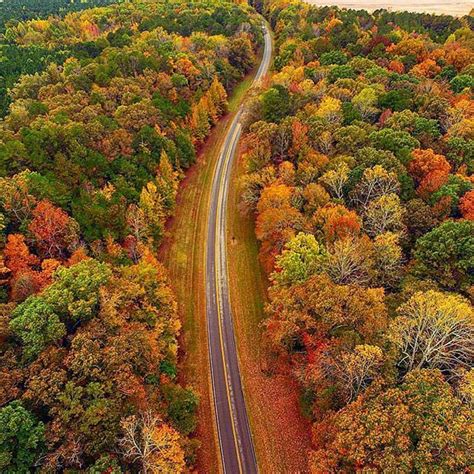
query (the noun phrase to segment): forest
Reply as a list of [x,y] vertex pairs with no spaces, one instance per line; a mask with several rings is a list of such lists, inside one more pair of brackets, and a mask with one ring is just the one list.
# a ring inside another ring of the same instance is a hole
[[[96,474],[197,472],[201,440],[196,433],[200,395],[182,373],[183,321],[167,270],[156,255],[169,229],[166,225],[179,210],[178,188],[200,153],[212,165],[211,147],[218,149],[219,139],[205,147],[214,125],[229,114],[229,96],[255,69],[263,50],[262,15],[272,28],[274,47],[272,72],[255,92],[241,93],[243,134],[238,154],[245,171],[238,179],[239,211],[253,220],[259,260],[270,286],[260,331],[254,338],[271,356],[259,370],[269,378],[283,374],[299,392],[299,409],[309,423],[307,469],[314,474],[363,472],[464,473],[474,470],[474,18],[316,7],[297,0],[251,0],[249,4],[227,0],[3,0],[0,19],[0,473],[58,472]],[[258,423],[258,413],[251,413],[250,424]],[[227,375],[224,382],[231,412]],[[235,284],[235,274],[222,277]]]
[[10,100],[8,89],[12,88],[21,74],[32,74],[43,71],[49,63],[62,61],[74,53],[71,49],[68,50],[61,46],[54,49],[41,48],[33,43],[28,47],[23,47],[3,37],[5,30],[27,20],[44,18],[53,15],[57,17],[63,16],[69,12],[98,6],[102,6],[112,3],[121,3],[117,0],[92,0],[76,2],[72,0],[4,0],[1,5],[0,12],[0,47],[0,119],[7,113]]
[[392,472],[469,472],[474,464],[473,450],[474,356],[474,101],[474,45],[473,18],[341,10],[334,7],[317,8],[298,1],[256,0],[253,5],[268,19],[275,34],[274,74],[247,111],[247,128],[240,158],[247,169],[240,181],[242,211],[254,217],[260,261],[271,281],[263,331],[273,355],[272,372],[290,372],[301,388],[300,408],[312,424],[309,464],[313,473]]
[[[31,2],[32,13],[24,20],[21,12],[14,9],[5,23],[2,48],[2,78],[10,84],[9,105],[0,124],[0,372],[0,471],[5,473],[56,472],[118,473],[123,472],[185,472],[192,468],[199,443],[192,435],[195,429],[198,395],[181,381],[177,368],[178,339],[181,329],[176,300],[164,268],[154,255],[163,236],[166,219],[174,213],[178,185],[216,121],[227,112],[227,95],[254,65],[256,49],[262,41],[260,21],[251,7],[218,0],[202,2],[141,0],[134,2],[104,6],[105,2],[93,2],[97,7],[51,16],[59,2]],[[31,58],[26,67],[17,64],[19,58]]]

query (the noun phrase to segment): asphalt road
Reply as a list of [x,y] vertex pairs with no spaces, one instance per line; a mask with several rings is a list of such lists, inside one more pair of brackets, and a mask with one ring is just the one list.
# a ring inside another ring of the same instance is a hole
[[[206,307],[211,378],[217,428],[223,469],[225,474],[244,473],[258,473],[254,447],[241,382],[229,294],[229,278],[227,266],[226,229],[226,215],[228,191],[235,151],[242,131],[241,118],[244,105],[242,104],[230,125],[214,171],[208,225],[206,256]],[[265,45],[262,60],[254,80],[254,85],[261,81],[269,69],[272,46],[271,38],[268,28],[264,26]]]

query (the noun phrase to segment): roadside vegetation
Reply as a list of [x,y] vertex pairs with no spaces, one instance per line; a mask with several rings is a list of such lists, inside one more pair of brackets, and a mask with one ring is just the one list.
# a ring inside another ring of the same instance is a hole
[[[254,66],[256,49],[261,41],[261,28],[252,8],[218,0],[204,3],[177,1],[167,2],[143,1],[83,10],[66,15],[7,23],[4,39],[13,50],[52,53],[45,67],[20,77],[10,92],[11,104],[0,126],[0,228],[1,232],[0,379],[0,472],[19,472],[182,472],[194,466],[198,442],[191,436],[196,427],[197,392],[178,382],[178,338],[181,330],[176,301],[163,266],[155,256],[164,234],[166,221],[174,212],[178,186],[213,127],[227,111],[227,96]],[[54,51],[66,52],[59,60]]]
[[240,181],[241,210],[255,218],[255,233],[260,242],[259,259],[271,282],[263,327],[266,340],[275,355],[271,369],[275,374],[290,369],[301,390],[301,411],[312,421],[312,448],[307,457],[311,472],[464,472],[472,468],[473,418],[474,309],[472,305],[474,282],[474,139],[473,131],[474,37],[471,18],[342,10],[276,0],[254,4],[268,19],[276,34],[275,71],[267,88],[252,104],[241,157],[247,171]]

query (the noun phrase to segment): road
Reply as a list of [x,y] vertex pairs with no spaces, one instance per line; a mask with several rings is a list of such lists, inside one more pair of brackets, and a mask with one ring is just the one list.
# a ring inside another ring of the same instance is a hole
[[[229,277],[227,268],[226,215],[228,191],[235,151],[242,131],[241,119],[244,104],[242,104],[231,122],[217,161],[212,183],[212,191],[209,212],[206,253],[206,309],[212,390],[214,402],[215,414],[223,471],[227,474],[244,473],[258,473],[256,457],[241,382],[229,293]],[[270,32],[265,24],[264,29],[264,53],[258,70],[254,79],[253,86],[259,83],[268,71],[271,59],[272,45]]]

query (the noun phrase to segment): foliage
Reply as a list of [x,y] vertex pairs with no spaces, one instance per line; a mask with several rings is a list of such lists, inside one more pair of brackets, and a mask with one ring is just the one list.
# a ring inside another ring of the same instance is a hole
[[16,308],[12,314],[12,319],[10,323],[10,327],[14,334],[21,338],[24,349],[25,357],[29,359],[36,356],[48,345],[52,343],[58,343],[62,337],[67,333],[64,325],[48,303],[42,299],[37,297],[31,297]]
[[[400,386],[383,390],[372,390],[370,394],[362,396],[331,418],[331,425],[321,448],[314,453],[311,460],[316,473],[321,469],[328,472],[347,471],[358,469],[376,469],[382,471],[410,472],[427,470],[458,471],[472,463],[472,454],[470,450],[473,435],[472,426],[472,412],[455,397],[451,388],[439,371],[417,370],[408,374]],[[327,424],[315,427],[315,434],[325,438],[324,434],[317,434],[326,428]]]
[[256,236],[260,244],[260,259],[270,278],[269,301],[265,310],[264,334],[275,357],[276,370],[293,373],[301,388],[304,412],[313,422],[313,452],[309,459],[312,472],[461,472],[472,467],[471,373],[473,364],[472,296],[474,268],[473,187],[472,69],[473,49],[472,17],[457,18],[442,16],[318,7],[299,1],[262,0],[253,3],[267,17],[275,32],[275,69],[252,112],[241,156],[247,171],[242,180],[242,208],[255,214]]
[[0,467],[4,473],[28,472],[33,469],[44,447],[44,425],[35,418],[34,415],[24,408],[20,402],[14,401],[0,409]]
[[197,444],[186,438],[196,429],[197,394],[177,383],[179,321],[175,299],[162,265],[154,257],[169,217],[174,213],[179,183],[215,124],[227,111],[227,95],[253,66],[262,37],[260,20],[250,6],[219,0],[209,2],[165,1],[110,2],[106,0],[70,3],[62,0],[29,1],[7,0],[2,5],[0,104],[0,278],[3,287],[0,297],[0,425],[0,467],[1,472],[182,472],[191,470]]
[[179,435],[171,428],[163,424],[159,418],[153,417],[150,413],[146,413],[140,420],[133,416],[126,419],[122,422],[122,427],[124,432],[124,436],[121,440],[121,445],[126,457],[142,466],[143,472],[173,472],[180,473],[185,471],[184,453],[179,443]]
[[310,276],[318,271],[321,267],[325,254],[324,248],[320,246],[312,234],[300,233],[292,239],[286,244],[285,249],[277,259],[276,264],[277,271],[273,275],[273,279],[280,284],[291,284],[304,282]]
[[389,337],[399,351],[398,365],[409,371],[414,369],[427,368],[435,368],[453,373],[458,369],[464,367],[471,367],[474,362],[474,311],[467,300],[457,295],[429,291],[425,293],[417,293],[411,297],[409,301],[400,306],[397,311],[399,315],[393,322],[389,331]]
[[418,239],[413,253],[416,260],[416,271],[424,276],[434,277],[445,287],[451,289],[466,287],[474,283],[472,271],[474,267],[474,226],[473,221],[447,221]]

